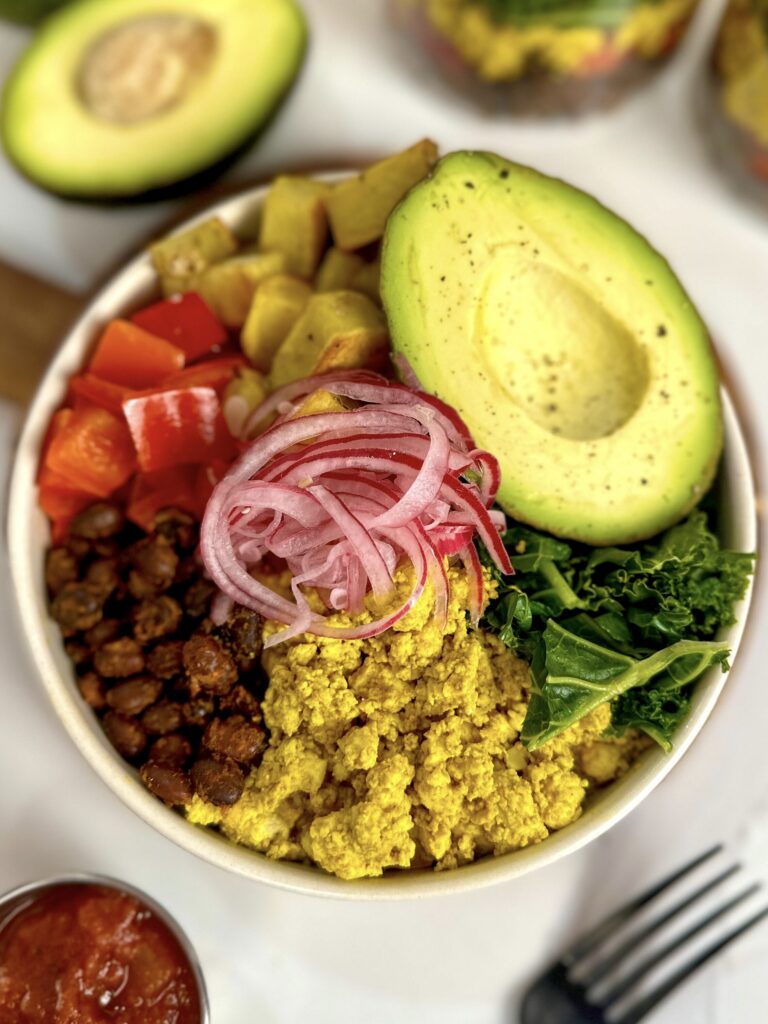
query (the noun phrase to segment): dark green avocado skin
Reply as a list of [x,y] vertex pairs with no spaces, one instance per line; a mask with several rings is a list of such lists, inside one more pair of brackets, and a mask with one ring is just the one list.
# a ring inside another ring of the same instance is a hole
[[64,4],[67,0],[0,0],[0,19],[25,24],[35,24],[52,11]]

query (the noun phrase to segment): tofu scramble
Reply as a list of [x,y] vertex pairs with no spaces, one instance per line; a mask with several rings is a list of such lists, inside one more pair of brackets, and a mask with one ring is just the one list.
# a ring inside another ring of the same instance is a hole
[[[227,837],[276,859],[311,862],[344,879],[378,876],[389,868],[455,868],[487,854],[501,854],[539,842],[579,818],[590,789],[621,777],[648,742],[631,733],[620,739],[602,736],[610,722],[610,708],[605,704],[539,750],[529,753],[518,739],[529,701],[529,667],[490,633],[470,628],[467,613],[467,582],[462,568],[451,568],[448,619],[444,632],[434,622],[428,593],[391,630],[367,640],[340,640],[304,635],[270,649],[262,656],[268,682],[262,709],[271,740],[260,764],[251,771],[240,799],[230,807],[217,807],[195,796],[185,810],[191,823],[218,826]],[[396,576],[400,594],[410,588],[405,573]],[[370,610],[354,620],[339,614],[338,624],[370,618]],[[266,622],[265,636],[283,627]]]

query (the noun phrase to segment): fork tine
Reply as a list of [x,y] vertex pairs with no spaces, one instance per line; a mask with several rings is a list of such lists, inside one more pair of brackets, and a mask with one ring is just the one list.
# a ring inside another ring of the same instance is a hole
[[740,865],[732,865],[671,908],[656,917],[646,926],[630,937],[612,953],[604,957],[586,977],[578,979],[583,988],[589,988],[606,976],[634,950],[673,919],[691,906],[698,900],[728,879],[740,869]]
[[645,997],[617,1020],[616,1024],[637,1024],[677,987],[722,950],[768,916],[768,905],[741,925],[728,933],[721,939],[700,953],[695,959],[672,975],[655,990]]
[[600,998],[600,1004],[605,1007],[610,1006],[630,991],[638,981],[678,949],[721,917],[761,888],[761,883],[755,883],[692,925],[681,935],[674,938],[662,948],[645,959],[632,971]]
[[637,911],[660,895],[690,872],[722,850],[722,845],[718,844],[697,857],[612,914],[583,936],[562,956],[561,962],[570,967],[596,949]]

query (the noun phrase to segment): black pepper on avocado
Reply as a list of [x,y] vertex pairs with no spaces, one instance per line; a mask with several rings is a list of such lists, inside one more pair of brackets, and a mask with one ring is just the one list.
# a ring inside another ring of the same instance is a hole
[[706,327],[667,262],[635,230],[593,198],[567,184],[488,153],[457,152],[442,158],[431,175],[411,190],[388,221],[382,253],[381,288],[394,350],[407,359],[423,387],[457,409],[480,446],[496,453],[503,473],[497,501],[516,519],[552,533],[598,545],[625,543],[652,536],[681,519],[701,498],[713,480],[723,440],[718,375]]
[[297,74],[305,50],[306,26],[295,0],[263,0],[249,5],[236,0],[94,0],[78,0],[49,17],[23,55],[5,88],[2,107],[2,136],[7,153],[23,173],[50,191],[83,198],[129,197],[160,189],[195,175],[239,149],[263,125]]

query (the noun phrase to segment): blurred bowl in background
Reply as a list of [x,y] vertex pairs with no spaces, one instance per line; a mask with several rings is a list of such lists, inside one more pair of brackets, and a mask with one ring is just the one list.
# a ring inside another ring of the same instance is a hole
[[530,4],[517,0],[389,0],[392,22],[411,44],[412,54],[417,55],[420,77],[424,76],[424,59],[460,95],[495,111],[535,117],[582,114],[612,108],[653,79],[676,50],[698,4],[698,0],[659,0],[651,5],[630,0],[625,3],[579,6],[559,0]]

